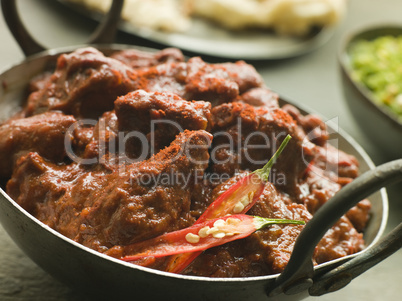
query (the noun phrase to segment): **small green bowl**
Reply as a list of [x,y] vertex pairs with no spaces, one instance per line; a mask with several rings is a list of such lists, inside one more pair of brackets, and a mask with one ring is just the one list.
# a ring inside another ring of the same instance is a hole
[[390,159],[402,158],[402,124],[397,115],[391,111],[386,107],[378,105],[373,99],[372,93],[362,84],[352,80],[351,75],[350,57],[349,53],[351,45],[358,40],[371,40],[385,35],[398,36],[402,35],[402,25],[381,25],[360,30],[351,34],[348,34],[341,46],[338,57],[340,68],[343,90],[346,102],[351,112],[364,132],[379,148]]

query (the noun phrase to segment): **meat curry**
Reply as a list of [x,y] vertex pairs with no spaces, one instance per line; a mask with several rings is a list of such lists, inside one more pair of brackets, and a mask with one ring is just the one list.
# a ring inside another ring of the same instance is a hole
[[[7,193],[26,210],[42,222],[69,238],[99,252],[118,258],[122,258],[124,246],[150,239],[159,235],[191,226],[212,202],[246,174],[264,165],[287,134],[293,137],[275,165],[261,195],[247,214],[270,218],[294,219],[308,221],[323,204],[358,175],[358,162],[354,157],[331,146],[325,123],[315,115],[303,115],[292,105],[279,106],[278,95],[266,86],[254,67],[242,61],[232,63],[210,64],[197,57],[186,60],[178,49],[166,49],[153,53],[130,49],[116,52],[108,56],[91,47],[60,55],[54,72],[42,74],[31,80],[27,99],[20,112],[0,125],[0,175],[4,180]],[[246,238],[206,250],[184,270],[183,274],[214,277],[238,277],[274,274],[282,271],[287,263],[302,225],[274,225],[254,233]],[[329,230],[316,248],[313,262],[317,264],[358,252],[364,248],[363,232],[370,217],[370,202],[363,200],[346,214]],[[167,258],[159,258],[142,264],[165,271]]]

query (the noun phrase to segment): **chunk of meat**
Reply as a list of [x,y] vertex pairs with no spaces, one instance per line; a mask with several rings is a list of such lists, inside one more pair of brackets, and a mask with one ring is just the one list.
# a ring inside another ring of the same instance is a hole
[[144,51],[137,49],[128,49],[116,52],[109,57],[120,61],[125,64],[134,69],[149,67],[154,66],[165,63],[176,62],[184,62],[184,57],[182,53],[179,49],[173,48],[168,48],[155,52]]
[[326,234],[316,247],[316,251],[314,257],[315,261],[319,264],[335,259],[350,255],[363,250],[364,246],[363,233],[358,233],[349,220],[346,216],[342,216],[332,228],[328,230]]
[[247,63],[243,61],[238,61],[234,63],[206,64],[207,66],[199,68],[198,72],[204,73],[204,76],[208,77],[210,73],[209,67],[212,67],[217,69],[221,69],[227,73],[230,80],[235,81],[239,88],[239,93],[241,94],[251,89],[258,87],[262,87],[263,83],[263,80],[261,76],[252,65]]
[[[74,181],[81,175],[85,174],[85,169],[80,168],[79,164],[73,163],[68,165],[52,163],[45,159],[36,152],[30,152],[21,157],[17,160],[15,168],[11,177],[6,186],[7,194],[15,200],[21,206],[30,213],[53,228],[57,229],[57,224],[62,215],[67,218],[66,212],[73,210],[74,204],[70,209],[66,203],[57,202],[69,193],[74,186]],[[80,200],[81,203],[90,200]],[[65,210],[61,209],[65,206]],[[62,208],[55,208],[58,206]]]
[[75,140],[74,138],[76,153],[81,160],[81,164],[101,164],[106,167],[111,168],[116,168],[121,163],[126,163],[125,159],[119,157],[125,153],[121,154],[119,148],[119,134],[117,117],[114,111],[108,111],[102,115],[94,126],[89,125],[89,126],[84,125],[76,128],[74,132]]
[[208,149],[212,136],[204,131],[184,131],[169,146],[152,157],[148,160],[125,166],[126,168],[112,171],[104,169],[98,165],[90,168],[74,163],[64,166],[48,162],[36,153],[30,153],[19,160],[15,172],[7,184],[7,193],[20,204],[39,219],[64,235],[94,249],[102,252],[115,245],[123,245],[148,238],[191,225],[195,220],[190,214],[191,190],[198,178],[202,177],[209,160]]
[[96,118],[106,111],[113,109],[113,103],[117,96],[123,95],[135,88],[129,74],[135,72],[131,68],[117,60],[106,57],[99,51],[93,48],[83,48],[68,54],[61,55],[58,59],[56,69],[50,78],[44,83],[35,85],[40,89],[30,94],[25,112],[29,116],[51,110],[58,110],[68,114],[72,114],[77,118]]
[[187,74],[185,90],[186,90],[185,98],[189,99],[204,100],[210,101],[214,105],[221,103],[230,102],[235,100],[239,94],[239,85],[231,78],[226,70],[222,68],[207,64],[199,58],[191,58],[187,64]]
[[278,100],[279,96],[266,87],[259,87],[257,88],[253,88],[249,90],[242,94],[239,98],[239,100],[250,105],[257,107],[263,106],[267,108],[272,109],[279,108]]
[[135,89],[138,90],[142,89],[148,92],[168,92],[176,94],[184,99],[185,91],[185,84],[187,73],[187,64],[183,62],[177,63],[173,62],[158,65],[153,67],[137,70],[137,72],[133,74],[132,78],[135,84]]
[[118,98],[115,102],[115,110],[104,114],[94,128],[92,139],[85,147],[84,158],[98,158],[105,162],[116,164],[117,159],[120,163],[145,160],[171,143],[179,133],[185,130],[207,130],[210,114],[210,103],[200,101],[192,102],[186,101],[174,94],[166,92],[147,92],[143,90],[136,90]]
[[[315,214],[315,212],[331,198],[346,184],[346,178],[350,183],[354,178],[345,177],[340,183],[339,178],[333,169],[336,165],[332,164],[331,160],[321,161],[331,165],[332,171],[325,170],[313,165],[315,160],[308,169],[303,178],[300,179],[295,188],[295,201],[299,203],[304,204],[311,214]],[[358,232],[362,232],[365,228],[369,220],[370,215],[371,203],[367,200],[363,200],[349,210],[346,214],[348,220]],[[332,151],[336,151],[335,154],[337,154],[337,150],[331,148]],[[335,156],[333,154],[328,156]]]
[[329,134],[327,131],[327,127],[325,123],[318,116],[313,114],[303,115],[297,108],[290,104],[286,104],[281,108],[285,111],[295,120],[301,130],[304,134],[304,135],[308,136],[310,141],[320,146],[324,146],[329,138]]
[[[328,143],[329,135],[326,124],[317,115],[303,115],[298,109],[288,104],[282,107],[287,112],[294,118],[302,135],[316,145],[313,148],[311,162],[304,175],[296,185],[294,195],[297,201],[305,205],[311,214],[313,214],[338,191],[359,175],[359,163],[355,157],[340,150]],[[364,200],[352,208],[346,215],[357,231],[362,232],[366,226],[369,220],[371,205],[369,201]]]
[[227,174],[231,176],[241,170],[254,170],[263,166],[271,157],[277,149],[284,138],[289,134],[292,138],[287,147],[280,156],[271,173],[271,181],[291,195],[298,180],[304,173],[311,159],[311,143],[300,136],[295,121],[287,113],[280,109],[269,109],[265,107],[255,107],[242,103],[235,102],[227,104],[223,104],[212,109],[211,125],[214,141],[211,154],[212,170],[219,174]]
[[234,101],[240,93],[242,93],[251,88],[262,86],[262,80],[260,76],[251,65],[247,64],[243,61],[239,61],[235,63],[215,64],[208,64],[197,57],[190,59],[187,64],[186,94],[185,98],[188,99],[206,100],[211,102],[215,106],[219,104]]
[[[210,116],[210,103],[201,101],[193,102],[186,101],[174,94],[165,92],[163,93],[156,92],[152,93],[148,93],[143,90],[138,90],[117,99],[115,103],[115,109],[118,121],[119,130],[124,132],[129,135],[134,132],[138,132],[145,135],[143,137],[149,141],[149,151],[146,155],[155,153],[170,143],[178,133],[185,129],[192,130],[206,130]],[[135,142],[126,144],[126,150],[130,155],[139,156],[139,152],[144,152],[144,147],[148,148],[148,145],[141,145],[141,141],[132,141]]]
[[63,162],[66,156],[66,142],[69,143],[71,139],[67,134],[69,127],[73,125],[76,121],[73,116],[65,115],[59,112],[48,112],[27,118],[15,119],[10,120],[0,126],[0,177],[8,177],[11,175],[15,161],[21,156],[29,152],[37,152],[49,160],[56,162]]
[[365,229],[368,223],[371,216],[371,202],[366,199],[361,201],[347,212],[346,216],[350,221],[356,229],[357,231],[362,233]]
[[355,157],[336,148],[328,143],[329,135],[326,124],[317,115],[302,115],[300,111],[290,104],[283,106],[283,110],[290,114],[297,124],[302,133],[302,135],[308,138],[311,142],[316,144],[316,146],[313,153],[314,157],[311,163],[311,168],[315,172],[320,174],[342,185],[350,182],[350,180],[357,177],[359,164]]
[[141,70],[133,76],[136,85],[136,89],[143,89],[147,91],[155,91],[159,92],[168,91],[174,93],[187,100],[202,100],[211,102],[212,106],[222,103],[235,101],[240,93],[247,91],[249,89],[262,86],[262,80],[260,76],[252,66],[240,61],[235,63],[215,64],[207,64],[199,57],[190,58],[187,63],[167,63]]
[[297,202],[305,205],[309,212],[313,214],[337,192],[342,188],[338,183],[331,181],[325,177],[320,176],[320,174],[316,174],[313,172],[309,172],[305,179],[300,179],[300,180],[295,189],[295,194]]
[[143,90],[138,90],[118,98],[115,102],[115,109],[118,120],[119,129],[125,131],[138,130],[144,133],[151,132],[152,120],[168,120],[177,124],[176,126],[182,129],[188,129],[192,130],[201,129],[206,130],[210,116],[210,103],[202,101],[195,101],[191,102],[184,100],[175,94],[167,92],[147,92]]

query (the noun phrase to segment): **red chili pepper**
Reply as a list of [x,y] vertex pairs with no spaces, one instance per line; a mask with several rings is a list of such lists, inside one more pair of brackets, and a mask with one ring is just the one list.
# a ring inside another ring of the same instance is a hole
[[167,233],[149,240],[126,246],[125,247],[125,253],[131,254],[126,256],[121,259],[127,261],[132,261],[147,257],[162,257],[181,253],[202,251],[212,247],[218,246],[238,239],[245,238],[257,230],[272,224],[296,224],[301,225],[306,223],[303,221],[265,218],[241,214],[238,214],[205,221],[177,231]]
[[[289,134],[284,140],[274,155],[264,167],[253,172],[245,176],[233,185],[216,199],[206,210],[195,223],[194,226],[208,220],[232,214],[244,214],[253,206],[260,196],[264,189],[266,183],[268,179],[271,168],[291,138]],[[195,258],[201,254],[201,250],[197,252],[183,253],[172,257],[167,265],[166,271],[176,273],[182,272]],[[139,262],[135,264],[144,265]]]
[[[242,178],[223,193],[213,202],[208,207],[195,223],[196,224],[201,223],[207,220],[225,216],[229,214],[244,214],[256,203],[263,191],[273,165],[288,143],[292,136],[287,135],[282,143],[271,159],[265,164],[263,168],[256,170]],[[174,273],[181,273],[195,258],[201,254],[201,252],[194,252],[192,253],[184,253],[171,258],[165,270]]]
[[258,169],[244,177],[234,184],[228,190],[223,193],[213,202],[210,205],[196,222],[202,222],[205,220],[224,216],[228,214],[234,214],[245,213],[253,206],[260,196],[264,189],[265,185],[268,180],[271,169],[273,165],[291,138],[289,134],[284,140],[276,152],[266,165],[262,168]]

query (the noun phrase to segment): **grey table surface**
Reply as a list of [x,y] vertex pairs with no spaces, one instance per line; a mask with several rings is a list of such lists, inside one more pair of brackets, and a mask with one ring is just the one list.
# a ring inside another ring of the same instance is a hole
[[[341,42],[345,34],[363,26],[385,23],[401,23],[402,0],[350,0],[347,14],[328,43],[311,53],[299,57],[278,62],[259,62],[254,64],[263,77],[267,85],[284,96],[312,108],[323,116],[327,120],[338,118],[338,124],[362,146],[377,165],[390,160],[363,133],[346,107],[342,92],[336,55]],[[73,290],[49,276],[27,257],[14,243],[0,225],[0,301],[31,300],[88,300],[83,293]],[[84,42],[95,26],[94,22],[65,9],[55,1],[47,0],[17,1],[24,21],[36,37],[49,48],[80,44]],[[349,301],[401,300],[402,250],[393,255],[353,281],[342,290],[319,297],[320,301],[338,300]],[[0,19],[0,69],[3,70],[12,65],[20,62],[24,59],[24,55],[11,35],[1,14]],[[387,188],[390,204],[390,214],[386,233],[402,220],[402,187],[395,185]],[[120,32],[115,40],[120,43],[141,44],[148,46],[153,45]],[[318,297],[311,297],[307,300],[313,300]]]

